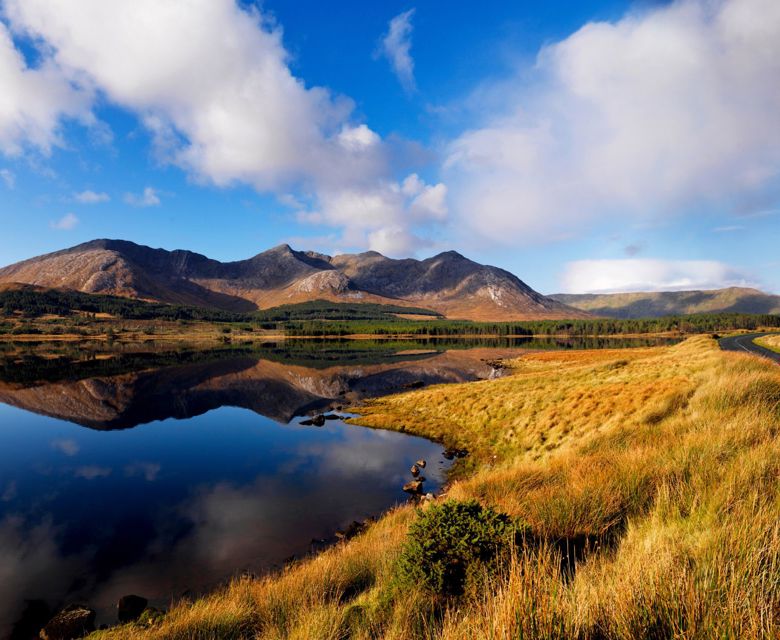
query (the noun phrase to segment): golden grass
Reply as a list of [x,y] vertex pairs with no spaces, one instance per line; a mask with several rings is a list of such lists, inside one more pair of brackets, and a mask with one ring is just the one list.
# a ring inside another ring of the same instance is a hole
[[780,335],[774,335],[770,336],[766,336],[758,338],[754,341],[758,344],[775,352],[780,353]]
[[[409,506],[394,510],[359,537],[278,574],[257,580],[238,580],[207,599],[175,605],[157,628],[145,629],[131,625],[98,635],[113,638],[269,638],[366,639],[621,638],[777,638],[780,634],[780,372],[775,365],[750,356],[720,352],[712,340],[697,337],[675,347],[618,351],[533,354],[514,363],[513,375],[493,381],[436,387],[371,402],[360,421],[373,426],[395,426],[466,446],[474,453],[470,474],[452,485],[448,493],[455,498],[475,498],[529,522],[536,543],[520,549],[498,574],[485,577],[484,588],[445,606],[412,589],[400,590],[393,581],[393,565],[414,512]],[[582,553],[563,566],[561,550],[574,547]]]

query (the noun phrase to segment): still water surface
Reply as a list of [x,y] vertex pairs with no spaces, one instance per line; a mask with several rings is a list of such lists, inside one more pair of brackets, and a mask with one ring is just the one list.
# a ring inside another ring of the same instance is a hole
[[[330,419],[321,427],[300,425],[304,416],[413,386],[489,378],[500,375],[495,359],[520,354],[515,345],[467,345],[459,349],[418,343],[298,344],[293,347],[232,348],[213,352],[165,351],[153,345],[101,353],[88,346],[6,348],[0,359],[0,638],[8,635],[25,613],[81,601],[98,610],[98,622],[113,622],[116,600],[134,592],[163,607],[181,595],[201,593],[242,572],[262,572],[315,549],[351,522],[373,516],[406,499],[401,488],[415,459],[428,459],[426,490],[436,492],[443,484],[446,467],[441,445],[402,433],[366,429]],[[573,348],[570,342],[550,348]],[[600,346],[626,346],[626,341]]]

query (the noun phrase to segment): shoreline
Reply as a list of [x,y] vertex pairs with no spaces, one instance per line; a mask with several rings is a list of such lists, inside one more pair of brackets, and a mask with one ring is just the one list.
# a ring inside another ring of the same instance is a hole
[[[507,339],[516,340],[529,339],[635,339],[650,338],[667,339],[684,338],[704,334],[672,332],[655,333],[607,334],[543,334],[523,335],[515,334],[450,334],[446,335],[407,333],[392,334],[302,335],[268,334],[259,335],[243,334],[229,336],[231,342],[246,343],[269,341],[313,341],[324,340],[337,341],[342,340],[355,341],[430,340],[470,340],[489,339],[494,340]],[[127,344],[156,342],[211,342],[224,344],[224,334],[217,336],[210,334],[184,334],[135,334],[119,337],[101,334],[87,336],[74,334],[0,334],[0,343],[27,342],[65,342],[69,343],[86,342],[100,342],[120,344]]]

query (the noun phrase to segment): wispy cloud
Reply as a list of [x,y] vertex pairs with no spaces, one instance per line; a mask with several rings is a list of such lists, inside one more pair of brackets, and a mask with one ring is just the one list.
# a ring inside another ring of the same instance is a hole
[[158,463],[144,462],[131,463],[125,467],[125,475],[128,477],[132,477],[139,476],[145,478],[146,481],[151,482],[155,481],[161,469],[161,465]]
[[74,194],[73,199],[82,204],[96,204],[110,201],[110,196],[104,192],[97,192],[90,190],[86,190],[79,193]]
[[156,189],[146,186],[141,194],[126,193],[124,199],[127,204],[138,207],[144,207],[157,206],[161,204],[159,193]]
[[392,69],[405,91],[412,93],[417,89],[414,74],[414,61],[411,55],[411,41],[413,29],[412,18],[416,9],[411,9],[396,16],[389,22],[388,30],[382,38],[377,51],[377,55],[385,57],[389,62]]
[[731,266],[717,261],[666,260],[657,259],[576,260],[567,264],[561,282],[563,291],[569,293],[610,293],[640,291],[664,291],[706,289],[715,289],[732,286],[756,286],[755,281],[746,274]]
[[80,446],[74,439],[56,439],[51,442],[52,448],[68,456],[75,456],[80,450]]
[[66,213],[63,217],[58,220],[49,222],[52,229],[65,231],[70,230],[76,227],[79,223],[79,218],[73,213]]
[[639,243],[631,243],[633,244],[626,245],[623,250],[626,255],[630,257],[634,257],[638,255],[642,252],[644,248],[643,244]]
[[109,476],[112,472],[111,468],[94,465],[87,465],[79,467],[74,470],[74,476],[88,480],[92,480]]
[[5,168],[0,170],[0,179],[5,185],[9,189],[14,189],[16,182],[16,177],[13,171]]
[[743,230],[746,228],[741,225],[727,225],[723,226],[719,226],[712,229],[713,233],[729,233]]

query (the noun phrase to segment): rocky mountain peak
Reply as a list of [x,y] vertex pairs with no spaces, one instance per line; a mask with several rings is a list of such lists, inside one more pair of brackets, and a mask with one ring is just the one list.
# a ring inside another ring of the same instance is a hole
[[314,251],[297,251],[285,243],[244,260],[223,263],[191,251],[155,249],[123,240],[98,239],[72,248],[38,257],[0,269],[0,285],[15,282],[42,286],[149,299],[170,303],[197,305],[235,310],[262,308],[317,299],[369,302],[430,308],[452,318],[491,320],[578,317],[590,315],[540,295],[508,271],[476,263],[455,251],[446,251],[425,260],[388,258],[375,251],[331,257]]

